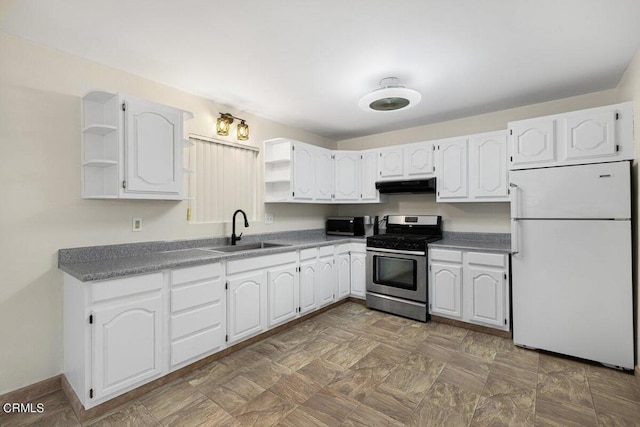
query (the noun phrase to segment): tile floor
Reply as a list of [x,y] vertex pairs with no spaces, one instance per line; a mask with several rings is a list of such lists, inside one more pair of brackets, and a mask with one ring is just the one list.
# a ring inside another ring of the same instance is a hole
[[[550,426],[640,425],[640,382],[633,375],[594,365],[514,347],[510,340],[434,322],[421,323],[369,310],[359,304],[347,303],[208,365],[90,422],[94,426],[196,426],[200,425],[247,426],[464,426],[513,425]],[[46,413],[0,417],[2,427],[34,424],[46,426],[79,424],[61,392],[56,392],[37,400],[45,404]]]

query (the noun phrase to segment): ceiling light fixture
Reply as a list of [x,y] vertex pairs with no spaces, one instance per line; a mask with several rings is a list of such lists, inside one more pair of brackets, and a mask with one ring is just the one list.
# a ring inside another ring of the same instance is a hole
[[230,125],[233,123],[234,119],[240,120],[240,122],[237,126],[237,130],[236,135],[238,140],[244,141],[249,139],[249,127],[245,120],[235,117],[228,113],[220,113],[220,117],[217,119],[216,126],[216,131],[217,135],[224,136],[229,136]]
[[398,78],[394,77],[385,77],[380,82],[380,88],[373,91],[362,97],[359,102],[359,106],[364,110],[385,111],[392,111],[411,107],[417,104],[421,99],[420,93],[415,90],[406,88],[400,84]]

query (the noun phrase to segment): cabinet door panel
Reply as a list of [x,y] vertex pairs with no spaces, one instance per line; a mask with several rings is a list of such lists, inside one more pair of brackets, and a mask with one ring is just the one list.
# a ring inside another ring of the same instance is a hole
[[492,136],[476,137],[471,139],[470,144],[469,156],[470,162],[469,167],[470,177],[469,177],[471,197],[480,199],[501,197],[507,200],[507,138],[506,134],[497,134]]
[[181,115],[176,111],[171,111],[155,104],[138,100],[126,100],[125,128],[126,164],[125,168],[126,192],[180,194],[182,190],[182,136]]
[[382,179],[397,179],[402,178],[404,174],[403,153],[403,147],[398,147],[394,148],[381,149],[379,156],[379,177]]
[[504,328],[505,318],[504,314],[505,310],[505,285],[504,272],[486,269],[468,268],[468,278],[470,287],[469,291],[472,302],[469,307],[471,311],[468,315],[468,320],[475,323],[479,323]]
[[161,353],[162,305],[160,295],[120,305],[93,310],[94,322],[93,347],[93,374],[94,394],[95,398],[100,398],[129,386],[151,379],[161,373]]
[[405,154],[406,173],[406,177],[410,179],[434,175],[433,143],[423,142],[425,143],[411,144],[407,145],[404,150]]
[[566,130],[566,135],[564,140],[566,156],[566,160],[613,156],[617,156],[615,134],[615,111],[605,111],[599,113],[577,114],[571,117],[565,118]]
[[458,198],[463,199],[468,196],[468,190],[467,171],[468,167],[467,158],[467,140],[452,141],[439,144],[438,154],[439,158],[437,187],[438,185],[438,200],[443,199],[454,199]]
[[299,291],[299,299],[300,313],[303,314],[315,310],[317,306],[318,276],[318,262],[315,260],[305,262],[301,264]]
[[332,151],[324,149],[317,149],[315,160],[316,160],[316,171],[315,182],[316,190],[315,199],[318,200],[331,201],[334,188],[334,161],[332,157]]
[[320,301],[318,305],[322,306],[326,305],[334,301],[335,297],[335,293],[334,288],[336,279],[334,259],[332,255],[332,257],[320,258],[319,263],[319,281],[318,279]]
[[358,178],[359,172],[358,168],[359,158],[359,153],[345,153],[335,152],[334,156],[335,176],[335,200],[345,200],[358,201],[360,196]]
[[361,193],[361,200],[377,201],[379,198],[379,194],[375,187],[375,183],[377,179],[377,168],[378,152],[364,152],[361,157],[360,165],[361,169],[361,179],[360,183]]
[[313,200],[315,193],[315,161],[313,147],[304,144],[296,143],[293,147],[293,165],[294,169],[293,178],[293,198],[297,200]]
[[283,268],[274,269],[268,270],[268,326],[272,327],[278,324],[294,318],[297,314],[296,289],[298,285],[296,266],[288,266]]
[[350,277],[351,295],[363,298],[365,297],[366,279],[366,253],[358,253],[352,252],[351,256]]
[[228,334],[230,343],[239,341],[264,330],[266,317],[265,308],[266,295],[263,290],[265,283],[263,272],[258,272],[253,274],[229,280],[228,303]]
[[462,290],[462,266],[451,266],[432,263],[431,266],[432,273],[430,287],[431,291],[430,298],[430,313],[438,315],[444,315],[448,317],[462,318],[462,306],[461,302]]
[[344,298],[349,296],[350,291],[350,259],[348,253],[338,255],[338,299]]
[[512,163],[514,166],[553,162],[556,158],[556,142],[555,129],[556,123],[555,119],[533,119],[515,123],[511,127],[511,149]]

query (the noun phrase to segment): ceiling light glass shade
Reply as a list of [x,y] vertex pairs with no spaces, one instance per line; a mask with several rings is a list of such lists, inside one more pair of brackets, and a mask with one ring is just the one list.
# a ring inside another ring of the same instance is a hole
[[229,132],[230,124],[229,120],[226,117],[222,116],[217,119],[216,126],[216,131],[217,135],[224,136],[228,136]]
[[240,140],[248,140],[249,136],[249,128],[247,124],[246,124],[244,120],[240,120],[242,122],[237,125],[237,139]]
[[382,79],[380,83],[382,87],[371,92],[360,99],[359,104],[360,108],[365,110],[384,111],[392,111],[412,107],[421,101],[421,94],[413,89],[409,89],[399,85],[395,77]]

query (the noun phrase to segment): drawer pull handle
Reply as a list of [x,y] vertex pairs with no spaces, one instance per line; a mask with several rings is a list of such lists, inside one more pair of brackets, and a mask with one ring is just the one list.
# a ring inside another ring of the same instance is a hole
[[600,177],[598,178],[608,178],[612,176],[611,174],[603,174],[598,176]]

